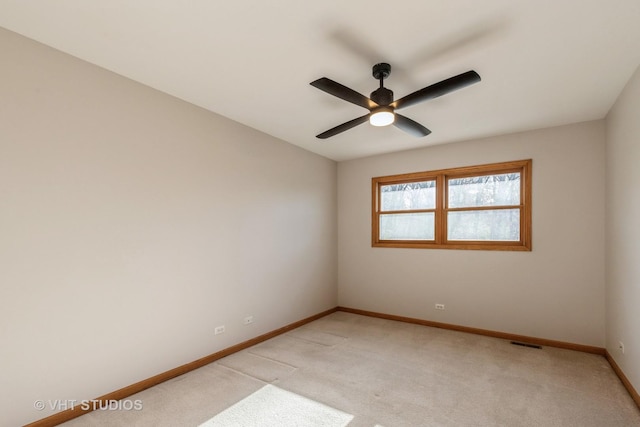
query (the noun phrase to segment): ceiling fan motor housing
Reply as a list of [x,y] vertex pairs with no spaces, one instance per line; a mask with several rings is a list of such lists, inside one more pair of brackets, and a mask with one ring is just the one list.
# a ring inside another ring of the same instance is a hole
[[375,103],[380,106],[387,106],[393,102],[393,91],[390,90],[384,87],[380,87],[371,93],[370,98]]

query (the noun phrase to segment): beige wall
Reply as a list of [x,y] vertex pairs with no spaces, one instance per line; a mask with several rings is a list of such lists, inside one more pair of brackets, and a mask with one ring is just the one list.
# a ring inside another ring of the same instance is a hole
[[[0,31],[0,293],[0,425],[18,425],[50,415],[51,410],[37,411],[32,406],[35,399],[91,399],[327,309],[336,306],[337,226],[336,163],[1,29]],[[214,327],[226,324],[226,334],[214,336]],[[244,327],[242,320],[252,314],[256,323]]]
[[[343,306],[478,328],[603,347],[605,342],[604,303],[604,122],[597,121],[396,153],[338,163],[339,304]],[[529,158],[533,159],[533,252],[521,252],[372,248],[370,243],[371,205],[371,177]],[[446,311],[435,311],[434,303],[446,304]]]
[[[640,94],[640,69],[638,69],[624,90],[606,119],[607,127],[606,163],[607,171],[606,204],[606,222],[607,240],[606,244],[607,320],[607,350],[614,358],[638,392],[640,392],[640,200],[638,188],[640,184]],[[620,340],[625,344],[625,354],[621,352],[618,348]]]

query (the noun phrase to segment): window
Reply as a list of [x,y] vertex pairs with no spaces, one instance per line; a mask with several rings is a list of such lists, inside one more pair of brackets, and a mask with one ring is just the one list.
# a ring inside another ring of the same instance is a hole
[[524,160],[486,165],[372,178],[372,246],[382,247],[467,249],[531,251],[531,160]]

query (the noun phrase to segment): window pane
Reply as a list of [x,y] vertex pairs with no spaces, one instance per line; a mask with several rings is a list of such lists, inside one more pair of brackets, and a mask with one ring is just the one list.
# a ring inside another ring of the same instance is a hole
[[500,174],[471,177],[451,179],[448,180],[448,207],[452,208],[465,207],[496,206],[520,205],[520,172],[516,173]]
[[502,241],[520,241],[520,209],[501,209],[499,210],[464,211],[448,212],[447,220],[448,230],[447,229],[448,240]]
[[435,181],[423,181],[401,184],[385,185],[381,186],[381,211],[395,211],[406,210],[431,209],[435,209]]
[[384,215],[380,215],[379,236],[381,240],[434,240],[434,213],[431,212],[427,213],[393,214]]

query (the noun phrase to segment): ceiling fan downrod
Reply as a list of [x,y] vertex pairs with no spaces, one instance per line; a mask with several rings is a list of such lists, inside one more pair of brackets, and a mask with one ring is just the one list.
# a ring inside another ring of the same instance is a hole
[[383,86],[383,80],[389,76],[391,71],[391,66],[387,63],[378,63],[373,66],[372,71],[373,77],[379,80],[379,88],[371,93],[370,98],[375,103],[380,106],[387,106],[393,102],[393,92]]

